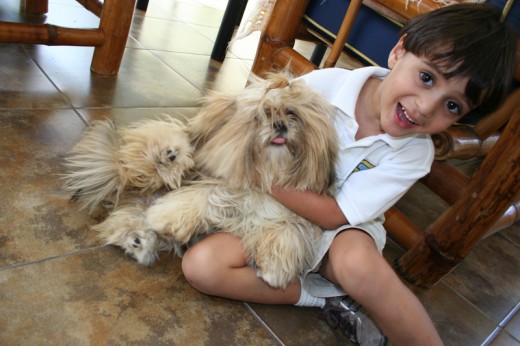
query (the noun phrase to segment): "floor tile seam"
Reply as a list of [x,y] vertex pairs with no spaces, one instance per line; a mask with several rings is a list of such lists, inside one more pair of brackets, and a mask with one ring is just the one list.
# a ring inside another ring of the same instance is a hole
[[[180,24],[185,24],[191,26],[198,26],[208,28],[214,28],[218,29],[220,26],[209,25],[200,23],[187,21],[182,19],[183,18],[176,17],[174,16],[170,18],[160,17],[152,15],[145,14],[141,15],[141,14],[134,13],[134,17],[138,17],[143,20],[150,19],[168,22],[172,22]],[[222,11],[221,17],[223,17],[223,13]]]
[[506,333],[507,335],[519,343],[520,343],[520,339],[519,341],[515,336],[510,333],[504,328],[497,326],[493,332],[487,337],[481,345],[482,346],[488,346],[492,344],[495,339],[497,339],[502,332]]
[[94,251],[95,251],[106,247],[110,245],[104,244],[105,245],[100,245],[68,253],[39,259],[31,261],[13,264],[2,267],[0,267],[0,272],[15,269],[45,262],[58,259],[65,258]]
[[[200,56],[204,56],[209,57],[209,55],[203,54],[190,53],[182,52],[169,51],[154,49],[146,49],[147,51],[164,64],[170,69],[180,76],[187,82],[200,92],[203,94],[205,94],[207,90],[203,90],[198,87],[194,84],[180,72],[176,70],[164,60],[153,52],[171,53],[189,55]],[[250,67],[249,69],[244,61],[247,60],[233,55],[232,59],[236,59],[242,63],[246,66],[246,70],[250,72]],[[195,107],[176,107],[179,108],[197,108]],[[131,108],[137,108],[136,106]],[[158,108],[164,108],[163,106]]]
[[[156,54],[154,54],[154,52],[158,52],[175,53],[179,54],[180,53],[187,54],[187,53],[171,51],[165,51],[154,49],[149,48],[143,45],[144,44],[138,41],[138,40],[134,38],[139,44],[142,48],[125,47],[125,51],[129,49],[133,49],[145,51],[151,55],[154,58],[158,60],[167,68],[174,72],[196,89],[198,91],[202,93],[203,91],[201,90],[187,79],[184,75],[177,71],[164,60]],[[121,107],[124,108],[141,108],[139,107]],[[209,55],[203,54],[198,54],[201,56],[207,56]],[[198,55],[196,54],[191,54],[194,55]],[[163,107],[158,107],[161,108],[165,108]],[[84,107],[82,108],[86,108],[88,107]]]
[[[196,53],[183,51],[165,50],[158,49],[154,48],[146,48],[143,50],[146,50],[150,52],[153,56],[158,58],[154,52],[167,53],[172,53],[182,55],[190,56],[209,57],[210,55],[211,54],[201,53]],[[134,48],[132,49],[137,49],[135,48]],[[162,58],[161,61],[163,61]]]
[[493,331],[481,344],[481,346],[486,346],[491,345],[491,344],[499,335],[502,331],[503,329],[499,326],[497,326]]
[[505,328],[506,326],[520,310],[520,301],[518,302],[517,302],[516,306],[511,309],[502,320],[499,324],[499,327]]
[[[164,51],[161,51],[148,49],[147,51],[155,58],[162,62],[167,68],[168,68],[178,75],[183,79],[190,85],[196,89],[198,91],[203,94],[204,94],[204,90],[202,90],[193,83],[181,73],[177,71],[165,61],[160,57],[158,55],[154,54],[155,51],[162,52]],[[203,56],[207,55],[201,54],[199,55]]]
[[[515,246],[520,248],[520,243],[517,242],[513,239],[502,232],[499,231],[501,231],[500,229],[497,233],[499,234],[497,235],[503,238],[507,241],[511,243]],[[509,226],[510,227],[516,225],[514,224],[518,224],[520,227],[520,221],[516,221],[516,222]],[[519,210],[518,212],[520,212]]]
[[151,14],[148,13],[150,12],[144,11],[141,13],[137,13],[139,12],[135,11],[133,17],[138,17],[143,20],[150,19],[166,21],[171,22],[175,22],[183,24],[187,23],[175,15],[171,15],[171,17],[162,17]]
[[22,45],[22,49],[26,55],[38,68],[41,72],[54,87],[59,93],[70,107],[74,109],[75,107],[73,103],[66,95],[58,86],[53,80],[50,76],[45,70],[39,63],[39,62],[30,55],[27,50],[26,50],[24,45]]
[[276,334],[265,322],[254,310],[247,302],[243,302],[244,305],[249,312],[253,317],[261,326],[264,330],[266,330],[269,335],[274,339],[277,344],[281,346],[286,346],[283,342]]
[[495,323],[498,328],[500,324],[500,321],[496,319],[492,316],[484,311],[476,305],[450,285],[446,282],[445,283],[444,281],[440,283],[444,285],[457,296],[470,306],[483,315],[488,318],[493,322]]
[[63,110],[69,110],[75,113],[84,124],[87,125],[89,124],[87,120],[83,117],[76,107],[72,106],[73,107],[38,107],[34,108],[26,107],[18,107],[8,108],[0,107],[0,112],[5,111],[11,111],[15,110],[20,111],[41,111],[46,110],[50,111]]
[[[167,18],[163,17],[159,17],[152,14],[150,14],[146,11],[139,11],[135,10],[133,17],[141,17],[143,20],[147,18],[160,20],[164,20],[174,22],[191,25],[191,24],[211,28],[215,28],[219,29],[220,25],[216,26],[212,25],[203,24],[191,21],[185,20],[173,14],[172,17]],[[220,19],[222,19],[224,15],[225,9],[223,10],[206,6],[200,6],[202,7],[206,7],[215,10],[215,13],[219,12]]]
[[[218,34],[214,36],[209,36],[205,34],[203,30],[199,30],[199,28],[210,29],[215,29],[219,30],[219,27],[201,25],[196,23],[190,23],[187,22],[183,23],[202,36],[207,39],[213,42],[214,45],[216,38]],[[235,34],[236,30],[235,28],[235,32],[234,32],[230,42],[231,43]]]

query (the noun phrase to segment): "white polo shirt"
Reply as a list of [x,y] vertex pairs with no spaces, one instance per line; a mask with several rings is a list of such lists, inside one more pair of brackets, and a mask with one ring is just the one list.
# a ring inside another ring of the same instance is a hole
[[429,134],[419,134],[402,137],[392,137],[386,134],[371,136],[356,141],[355,136],[359,126],[354,113],[357,100],[361,89],[370,76],[383,79],[391,70],[378,67],[365,67],[353,70],[334,68],[317,70],[300,77],[314,90],[320,93],[338,109],[335,125],[339,138],[340,150],[336,167],[337,181],[336,201],[352,226],[374,221],[382,217],[384,213],[401,198],[415,182],[429,172],[434,158],[434,146]]

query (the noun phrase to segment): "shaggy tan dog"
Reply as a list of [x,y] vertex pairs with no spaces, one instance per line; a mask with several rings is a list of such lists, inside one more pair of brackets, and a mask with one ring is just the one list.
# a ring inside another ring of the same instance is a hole
[[[194,158],[200,179],[173,191],[158,199],[139,216],[133,206],[123,207],[95,228],[110,243],[122,246],[141,263],[150,265],[157,257],[157,252],[177,244],[183,245],[198,236],[217,231],[229,232],[240,238],[249,257],[250,265],[256,267],[258,275],[273,287],[284,287],[310,266],[322,230],[284,207],[268,194],[274,184],[283,187],[292,186],[302,190],[308,189],[324,194],[332,192],[337,151],[337,139],[333,123],[334,109],[320,95],[313,92],[301,81],[291,81],[283,74],[273,74],[266,80],[254,79],[244,91],[237,95],[215,94],[207,97],[200,113],[188,123],[188,131],[195,149]],[[131,215],[138,215],[138,225],[129,225],[128,220]]]

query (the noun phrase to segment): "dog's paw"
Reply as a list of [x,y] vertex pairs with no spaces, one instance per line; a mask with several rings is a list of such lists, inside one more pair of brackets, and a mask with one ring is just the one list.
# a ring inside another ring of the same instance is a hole
[[158,238],[155,232],[151,231],[136,231],[128,234],[122,246],[127,254],[135,258],[140,264],[145,265],[150,265],[157,261],[158,257],[158,253],[160,245]]

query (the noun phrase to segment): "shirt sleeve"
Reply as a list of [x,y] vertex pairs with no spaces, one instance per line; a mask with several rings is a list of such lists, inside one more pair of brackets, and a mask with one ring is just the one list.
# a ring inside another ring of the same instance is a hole
[[337,203],[351,225],[357,225],[374,219],[381,216],[401,198],[412,186],[416,181],[424,176],[430,171],[434,156],[433,144],[429,138],[424,138],[402,148],[396,152],[388,151],[382,160],[373,168],[354,172],[349,175],[338,190],[336,196]]

